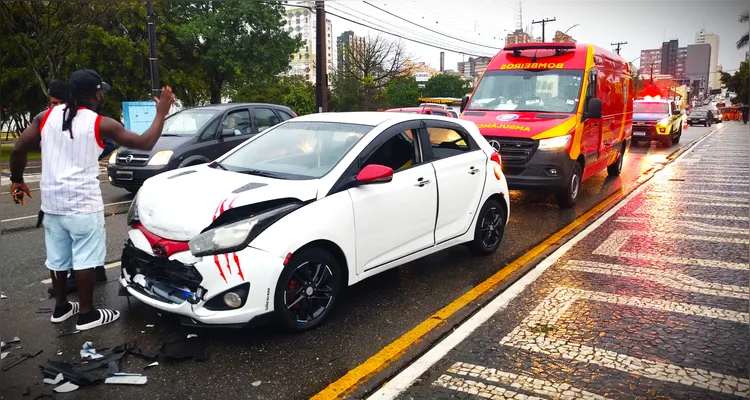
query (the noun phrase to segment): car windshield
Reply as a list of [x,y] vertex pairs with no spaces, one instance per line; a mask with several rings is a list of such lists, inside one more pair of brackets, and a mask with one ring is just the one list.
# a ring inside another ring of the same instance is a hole
[[202,127],[218,113],[218,110],[205,109],[199,108],[197,109],[193,109],[185,110],[171,116],[165,120],[163,130],[162,136],[192,136],[199,132]]
[[374,126],[348,123],[290,121],[270,129],[255,139],[247,143],[221,161],[219,167],[232,171],[283,179],[313,179],[323,177],[335,167],[338,163],[363,136],[374,128]]
[[634,102],[634,113],[657,114],[665,114],[669,113],[669,107],[667,103],[661,102]]
[[693,116],[704,116],[708,113],[706,111],[702,110],[693,110],[690,115]]
[[467,109],[472,110],[503,110],[549,112],[574,113],[578,105],[583,72],[579,70],[500,70],[486,72],[478,86]]

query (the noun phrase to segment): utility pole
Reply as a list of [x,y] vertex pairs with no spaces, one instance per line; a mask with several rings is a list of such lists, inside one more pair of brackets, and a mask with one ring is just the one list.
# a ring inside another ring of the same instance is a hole
[[551,22],[555,22],[556,20],[556,18],[551,18],[553,19],[543,19],[539,21],[532,21],[532,24],[542,24],[542,42],[545,42],[545,27],[546,23]]
[[620,54],[621,46],[627,44],[627,42],[618,42],[616,43],[611,43],[612,46],[616,46],[616,50],[615,50],[618,55]]
[[327,60],[326,53],[327,49],[326,24],[326,19],[324,1],[315,1],[316,23],[316,74],[316,106],[319,113],[327,112]]
[[157,60],[155,23],[155,14],[153,0],[146,0],[148,23],[149,54],[151,90],[152,97],[160,97],[160,85],[159,72]]

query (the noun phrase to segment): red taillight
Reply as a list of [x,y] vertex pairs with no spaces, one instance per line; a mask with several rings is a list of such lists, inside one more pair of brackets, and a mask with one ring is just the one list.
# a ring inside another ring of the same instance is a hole
[[286,266],[289,262],[292,256],[292,253],[288,253],[283,262],[283,265]]
[[500,153],[495,152],[490,156],[491,160],[495,162],[499,165],[501,165],[501,158],[499,154]]

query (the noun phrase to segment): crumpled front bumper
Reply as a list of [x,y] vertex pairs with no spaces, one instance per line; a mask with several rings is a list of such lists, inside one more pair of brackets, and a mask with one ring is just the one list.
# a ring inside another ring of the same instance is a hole
[[[239,252],[207,257],[194,257],[189,251],[176,253],[167,258],[155,257],[147,240],[139,230],[130,230],[129,239],[123,252],[120,283],[129,294],[146,304],[163,311],[186,317],[195,324],[216,325],[245,325],[255,318],[273,311],[273,300],[276,284],[283,267],[284,259],[261,250],[249,247]],[[228,291],[249,282],[249,289],[244,305],[235,309],[218,310],[206,308],[206,303],[218,296],[222,296]]]

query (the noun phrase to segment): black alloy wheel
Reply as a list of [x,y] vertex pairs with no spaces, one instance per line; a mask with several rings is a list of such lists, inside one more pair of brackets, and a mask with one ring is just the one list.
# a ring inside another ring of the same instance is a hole
[[343,285],[342,275],[337,260],[325,250],[318,248],[309,248],[296,252],[281,274],[277,284],[274,304],[275,310],[282,323],[290,330],[299,332],[314,328],[322,323],[328,315],[340,293]]
[[581,165],[577,162],[576,162],[570,176],[570,178],[566,186],[556,193],[556,202],[560,208],[570,208],[574,206],[579,195],[581,185],[582,171]]
[[622,170],[624,161],[625,149],[625,145],[623,145],[619,153],[616,162],[611,165],[607,166],[608,176],[619,176]]
[[468,243],[469,249],[476,255],[487,255],[493,253],[500,245],[504,232],[504,228],[506,220],[506,214],[500,203],[494,199],[490,199],[483,206],[479,214],[475,228],[474,239]]

